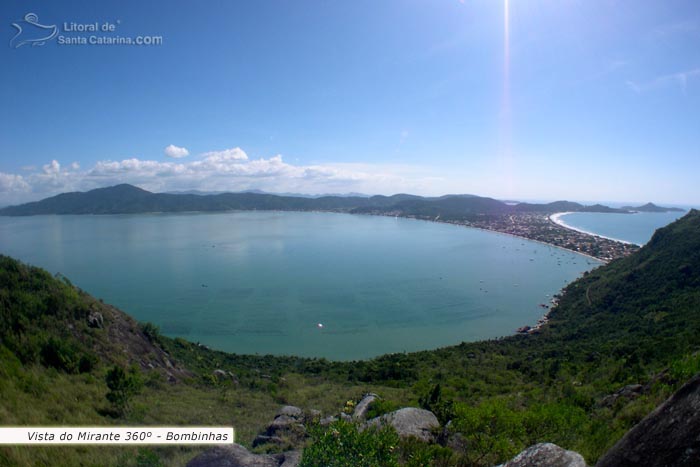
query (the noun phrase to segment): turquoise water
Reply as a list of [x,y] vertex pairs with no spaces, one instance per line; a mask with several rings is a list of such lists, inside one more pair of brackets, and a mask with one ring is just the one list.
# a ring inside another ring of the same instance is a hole
[[544,310],[538,304],[547,302],[563,285],[598,264],[589,258],[515,237],[444,224],[397,218],[320,213],[241,212],[237,213],[148,215],[0,217],[0,252],[67,276],[73,283],[142,320],[156,323],[166,335],[179,336],[233,353],[290,354],[344,360],[370,357],[386,353],[430,349],[457,343],[512,334],[518,326],[535,323]]
[[640,213],[628,214],[606,213],[570,213],[562,216],[560,220],[567,225],[576,229],[619,240],[642,245],[648,242],[656,229],[667,225],[686,214],[685,212],[670,212],[666,213]]

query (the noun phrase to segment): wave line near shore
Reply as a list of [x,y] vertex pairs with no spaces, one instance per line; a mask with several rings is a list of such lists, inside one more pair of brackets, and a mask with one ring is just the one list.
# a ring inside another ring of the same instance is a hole
[[575,212],[559,212],[561,213],[556,213],[549,216],[549,219],[556,224],[564,228],[575,231],[581,233],[598,237],[622,243],[632,245],[643,246],[632,242],[616,238],[603,235],[572,226],[564,221],[562,217],[569,214],[573,214]]

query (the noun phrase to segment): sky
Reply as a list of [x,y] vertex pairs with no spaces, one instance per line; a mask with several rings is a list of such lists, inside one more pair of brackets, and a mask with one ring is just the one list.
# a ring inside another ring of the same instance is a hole
[[[420,0],[90,1],[2,0],[0,16],[0,206],[29,201],[68,191],[80,191],[127,182],[152,191],[239,191],[255,188],[271,192],[392,194],[401,192],[425,195],[468,193],[510,200],[638,201],[700,206],[700,3],[696,0]],[[99,31],[79,30],[95,24]]]

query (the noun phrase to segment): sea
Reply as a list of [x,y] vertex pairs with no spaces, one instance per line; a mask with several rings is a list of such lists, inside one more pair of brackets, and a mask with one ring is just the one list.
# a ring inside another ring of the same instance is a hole
[[512,335],[519,326],[536,324],[555,293],[585,272],[602,264],[593,259],[547,245],[497,233],[448,224],[401,218],[328,213],[259,211],[216,213],[0,217],[0,252],[67,277],[73,284],[134,316],[138,321],[155,323],[166,336],[177,336],[227,352],[322,357],[333,360],[357,360],[390,353],[432,349],[462,342]]
[[559,217],[559,222],[563,225],[582,231],[613,239],[641,245],[646,244],[651,238],[656,229],[663,227],[683,216],[686,212],[647,213],[643,212],[629,214],[615,213],[576,212],[565,214]]

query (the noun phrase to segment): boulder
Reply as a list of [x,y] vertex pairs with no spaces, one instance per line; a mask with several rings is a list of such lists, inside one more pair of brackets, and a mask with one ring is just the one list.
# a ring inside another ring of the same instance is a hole
[[291,406],[283,406],[277,413],[274,419],[263,432],[256,437],[253,442],[253,448],[265,444],[273,444],[280,448],[296,447],[302,444],[306,436],[306,429],[304,425],[304,414],[301,408]]
[[187,463],[187,467],[297,467],[301,456],[298,451],[291,451],[274,455],[255,454],[251,453],[241,445],[235,444],[220,446],[206,451],[200,454]]
[[374,401],[378,399],[378,395],[371,393],[367,393],[362,399],[355,407],[352,415],[352,419],[355,420],[364,421],[369,410],[370,406]]
[[688,467],[700,465],[700,375],[696,375],[667,400],[626,433],[597,463],[595,467],[623,467],[632,466],[659,467],[663,466]]
[[552,443],[541,443],[532,446],[521,452],[515,458],[497,467],[586,467],[586,463],[582,456],[575,452],[566,450]]
[[95,311],[91,311],[88,315],[87,320],[88,326],[92,328],[103,328],[104,324],[104,320],[103,315],[99,312]]
[[332,416],[327,416],[329,417],[322,418],[320,419],[319,424],[322,426],[327,426],[337,421],[338,419],[338,417]]
[[405,438],[410,437],[414,437],[422,441],[429,442],[433,442],[437,439],[435,433],[440,426],[438,419],[433,413],[427,410],[415,408],[403,408],[369,420],[366,425],[368,427],[374,426],[381,427],[389,425],[393,427],[401,437]]
[[286,416],[295,418],[300,419],[303,417],[303,412],[301,408],[294,406],[286,405],[288,406],[284,406],[277,412],[276,417],[282,416]]
[[302,455],[301,451],[290,451],[283,453],[284,459],[280,467],[297,467],[301,460],[301,455]]

